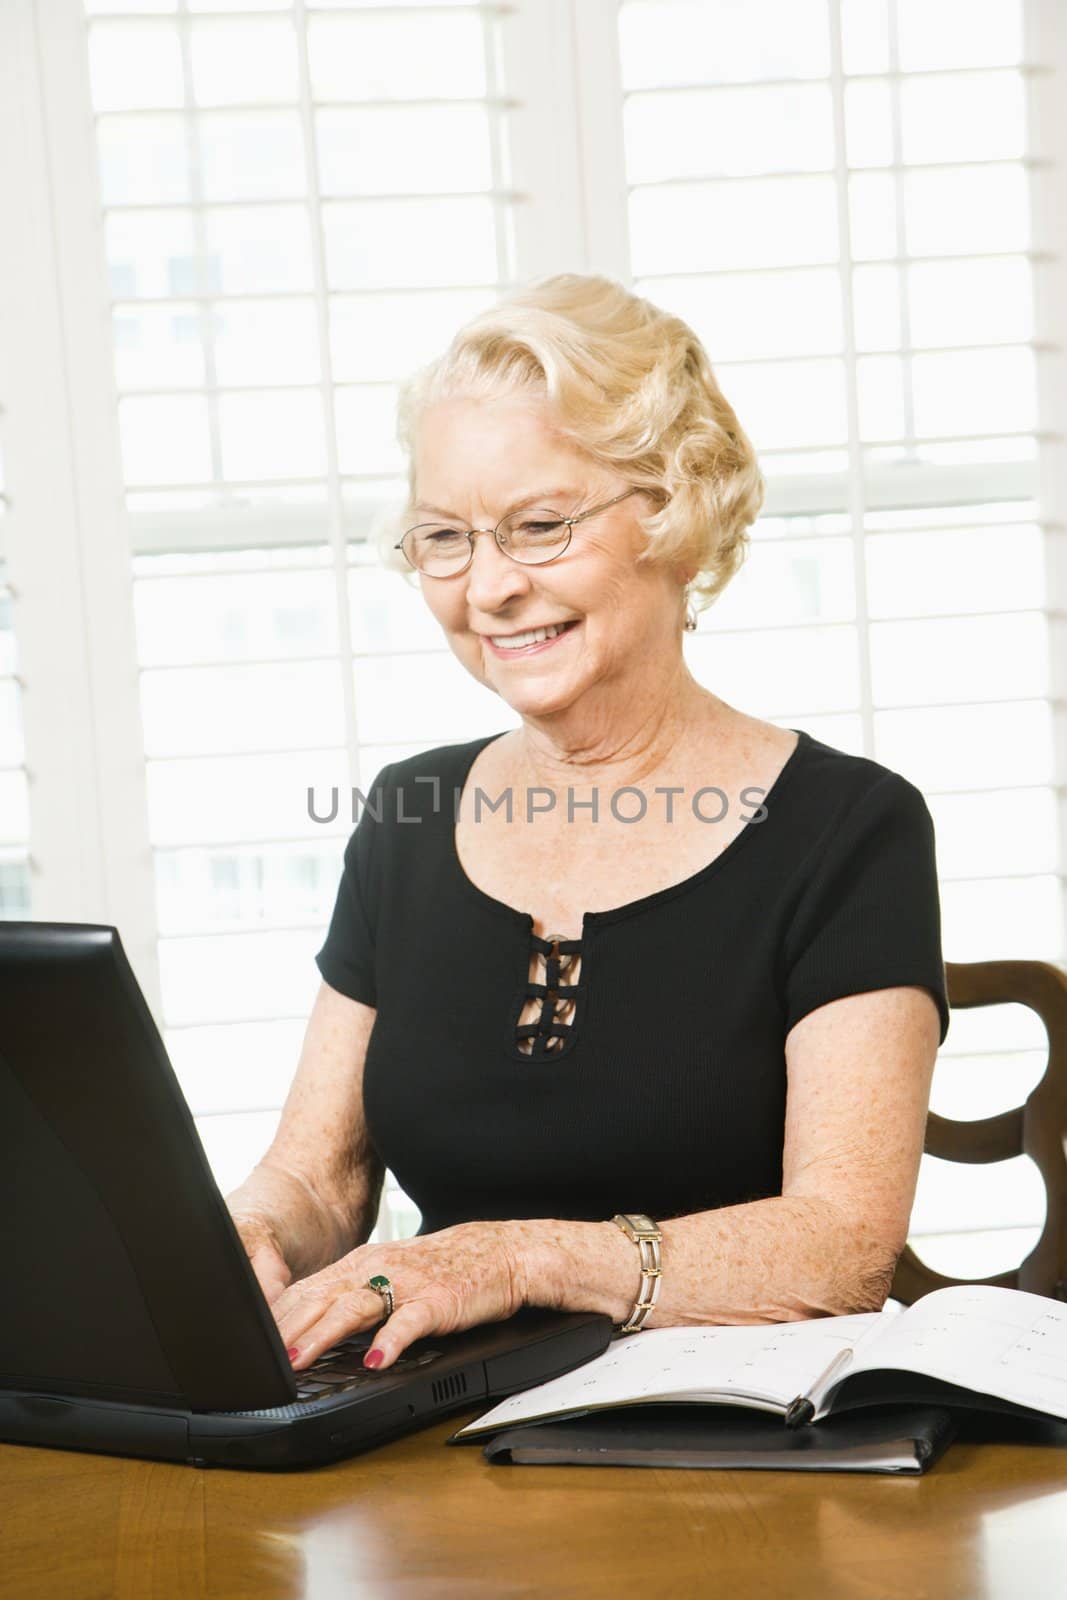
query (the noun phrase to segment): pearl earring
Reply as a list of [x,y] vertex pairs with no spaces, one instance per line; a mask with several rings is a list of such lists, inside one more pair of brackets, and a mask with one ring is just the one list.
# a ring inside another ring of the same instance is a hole
[[693,604],[688,598],[688,586],[686,592],[687,601],[684,625],[685,631],[690,632],[696,631],[698,625],[697,616]]

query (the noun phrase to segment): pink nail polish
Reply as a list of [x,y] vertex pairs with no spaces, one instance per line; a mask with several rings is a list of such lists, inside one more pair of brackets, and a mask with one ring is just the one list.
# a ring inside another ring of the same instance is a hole
[[296,1360],[299,1356],[300,1352],[298,1347],[291,1347],[286,1350],[286,1354],[291,1362]]
[[380,1365],[384,1358],[384,1352],[376,1348],[372,1348],[367,1351],[363,1359],[363,1366],[370,1368],[376,1368]]

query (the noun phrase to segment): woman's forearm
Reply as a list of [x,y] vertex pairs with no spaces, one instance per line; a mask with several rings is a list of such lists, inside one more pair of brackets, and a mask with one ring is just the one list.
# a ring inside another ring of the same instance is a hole
[[[898,1250],[829,1200],[809,1196],[772,1198],[662,1221],[662,1275],[657,1305],[645,1326],[770,1323],[880,1309],[889,1291]],[[612,1222],[578,1222],[540,1219],[509,1223],[527,1303],[606,1312],[620,1325],[629,1319],[640,1282],[639,1254],[633,1242]]]
[[343,1205],[327,1202],[303,1174],[272,1159],[269,1152],[242,1184],[225,1199],[233,1218],[250,1217],[265,1224],[295,1278],[302,1278],[329,1265],[368,1237],[377,1218],[378,1192],[368,1173],[364,1182],[354,1183]]

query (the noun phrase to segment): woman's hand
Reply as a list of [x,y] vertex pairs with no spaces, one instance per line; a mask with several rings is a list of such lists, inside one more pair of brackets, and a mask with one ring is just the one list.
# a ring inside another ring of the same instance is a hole
[[253,1270],[268,1303],[272,1307],[291,1282],[292,1274],[270,1225],[260,1216],[248,1213],[232,1214],[232,1220],[251,1263]]
[[[388,1368],[411,1342],[433,1333],[444,1334],[508,1318],[525,1303],[525,1276],[512,1225],[506,1222],[470,1222],[406,1241],[361,1245],[330,1266],[286,1288],[271,1306],[294,1368],[301,1371],[346,1336],[380,1326],[363,1362],[366,1366]],[[392,1285],[397,1308],[383,1324],[384,1300],[366,1285],[372,1276],[386,1275]]]

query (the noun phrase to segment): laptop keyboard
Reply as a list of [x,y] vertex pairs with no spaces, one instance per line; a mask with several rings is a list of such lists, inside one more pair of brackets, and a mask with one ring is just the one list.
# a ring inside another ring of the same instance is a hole
[[362,1366],[363,1355],[372,1344],[372,1336],[359,1333],[339,1343],[323,1354],[309,1367],[297,1375],[298,1400],[311,1401],[379,1382],[382,1376],[412,1371],[430,1364],[441,1356],[441,1351],[413,1346],[402,1354],[383,1374]]

